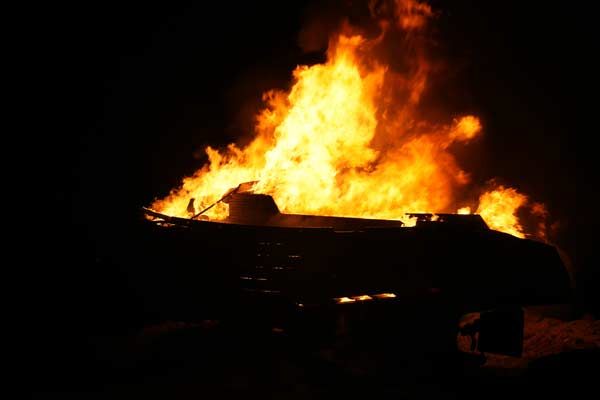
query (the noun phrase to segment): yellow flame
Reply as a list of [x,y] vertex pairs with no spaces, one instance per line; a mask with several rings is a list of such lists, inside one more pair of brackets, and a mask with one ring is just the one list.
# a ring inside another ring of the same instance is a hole
[[342,298],[337,298],[335,299],[337,304],[350,303],[352,303],[356,301],[357,300],[347,297],[340,297]]
[[[377,127],[377,104],[386,72],[385,68],[378,66],[361,71],[356,54],[364,40],[361,36],[340,36],[331,53],[331,59],[325,64],[298,67],[294,73],[296,83],[287,97],[273,91],[266,96],[269,106],[259,115],[258,136],[245,150],[231,144],[225,154],[207,147],[209,163],[190,178],[184,179],[183,186],[165,199],[155,202],[152,207],[166,214],[183,216],[191,196],[200,200],[199,209],[206,207],[230,189],[245,181],[259,181],[253,191],[272,195],[282,212],[374,218],[403,219],[408,212],[444,211],[451,204],[453,188],[468,183],[467,174],[459,168],[447,148],[453,142],[472,138],[479,131],[473,127],[475,116],[459,118],[453,125],[435,127],[412,123],[393,132],[387,127]],[[223,219],[228,215],[225,205],[219,204],[206,214],[212,218]],[[377,133],[384,138],[398,139],[394,146],[379,148],[373,141]]]
[[393,293],[380,293],[382,294],[377,294],[373,295],[373,297],[380,298],[394,298],[397,296]]
[[481,124],[479,119],[473,116],[466,116],[457,121],[451,133],[451,136],[456,139],[464,141],[467,141],[474,138],[482,129]]
[[506,188],[500,185],[497,189],[484,193],[480,198],[477,213],[481,215],[491,229],[502,231],[522,238],[524,237],[523,229],[516,215],[517,210],[527,202],[527,197],[517,191],[513,188]]
[[[357,34],[341,33],[331,39],[326,63],[309,66],[298,66],[293,73],[293,85],[289,93],[273,90],[264,94],[265,108],[257,117],[255,139],[243,149],[231,143],[224,151],[206,147],[208,163],[191,176],[165,198],[155,201],[150,207],[165,214],[184,217],[208,207],[241,182],[256,181],[253,192],[271,195],[282,212],[304,214],[393,219],[401,220],[411,227],[417,219],[407,217],[406,213],[442,213],[456,211],[456,197],[470,182],[470,175],[461,169],[449,149],[452,144],[464,144],[476,138],[483,128],[477,116],[466,115],[443,122],[432,122],[422,118],[418,108],[421,97],[428,85],[429,64],[418,47],[423,42],[413,39],[425,30],[420,29],[433,14],[429,6],[416,0],[395,0],[392,18],[400,30],[411,36],[406,42],[405,63],[407,67],[401,73],[394,71],[379,58],[381,38],[369,39]],[[522,229],[513,213],[520,203],[512,191],[501,187],[481,196],[478,211],[490,227],[523,237]],[[219,203],[205,213],[211,219],[222,220],[228,216],[227,204]],[[377,2],[370,2],[371,15],[382,19],[386,9]],[[190,198],[196,198],[196,210],[188,208]],[[470,208],[462,207],[458,213],[470,213]]]

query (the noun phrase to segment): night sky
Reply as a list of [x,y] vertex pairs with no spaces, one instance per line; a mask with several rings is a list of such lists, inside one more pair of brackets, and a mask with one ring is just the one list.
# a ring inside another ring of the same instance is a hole
[[[217,146],[248,137],[263,90],[289,87],[291,72],[297,64],[311,64],[324,60],[323,48],[300,46],[299,36],[311,21],[320,20],[325,31],[344,9],[360,22],[359,8],[342,6],[342,1],[319,2],[306,0],[269,2],[198,2],[186,5],[123,4],[106,2],[88,2],[36,10],[36,18],[29,20],[35,45],[26,51],[32,60],[25,73],[41,78],[41,95],[34,100],[44,110],[40,119],[45,128],[34,136],[49,188],[42,203],[65,224],[47,226],[44,251],[61,262],[52,271],[39,266],[39,285],[48,309],[61,310],[50,319],[80,322],[90,329],[116,329],[143,320],[143,307],[131,292],[117,253],[131,237],[129,228],[138,216],[138,208],[165,194],[204,162],[202,150],[207,144]],[[581,285],[587,289],[580,301],[591,310],[597,284],[597,275],[592,212],[596,204],[591,152],[580,149],[593,130],[580,116],[583,98],[588,98],[592,29],[584,20],[585,10],[573,10],[557,3],[437,1],[431,4],[439,13],[435,32],[441,54],[447,57],[453,79],[442,96],[451,109],[469,111],[481,117],[485,128],[476,156],[459,160],[478,179],[496,177],[547,204],[552,220],[561,224],[556,238],[581,271]],[[56,283],[51,291],[45,284],[47,277]]]

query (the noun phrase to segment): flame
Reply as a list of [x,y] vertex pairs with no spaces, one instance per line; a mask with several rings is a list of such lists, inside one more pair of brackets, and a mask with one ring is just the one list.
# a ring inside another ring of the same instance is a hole
[[335,298],[337,304],[352,303],[356,301],[355,299],[347,297],[341,297],[339,298]]
[[464,206],[466,207],[462,207],[457,210],[457,214],[466,215],[471,214],[471,208],[468,206]]
[[[382,20],[389,16],[395,24],[381,24],[383,32],[376,38],[368,38],[345,25],[341,32],[331,38],[325,63],[298,67],[293,72],[293,84],[289,93],[273,90],[264,94],[265,108],[258,114],[254,140],[243,149],[232,143],[224,151],[206,147],[208,163],[191,176],[184,179],[182,185],[165,198],[153,202],[152,208],[168,215],[187,217],[215,203],[227,192],[242,182],[255,181],[253,192],[271,195],[282,212],[290,213],[404,220],[409,226],[415,223],[405,213],[442,213],[457,209],[456,197],[470,183],[470,175],[461,169],[450,150],[451,145],[464,145],[480,136],[482,129],[481,121],[475,115],[464,115],[435,122],[423,118],[419,106],[422,95],[428,87],[430,65],[421,49],[425,23],[434,16],[430,6],[415,0],[397,0],[393,2],[370,1],[371,16]],[[500,187],[482,195],[477,209],[490,227],[522,237],[523,232],[513,212],[526,200],[512,189]],[[386,34],[393,29],[404,33],[403,55],[406,66],[401,73],[391,69],[380,55]],[[227,204],[218,203],[204,214],[212,219],[221,220],[227,217]],[[189,198],[197,199],[197,208],[190,208]],[[471,212],[463,207],[458,212]]]
[[374,297],[383,299],[388,298],[394,298],[397,296],[393,293],[380,293],[382,294],[377,294],[373,295]]
[[466,116],[457,121],[452,131],[451,132],[451,136],[455,139],[463,141],[467,141],[474,138],[482,129],[479,119],[473,116]]
[[479,207],[477,211],[484,219],[490,228],[508,233],[518,237],[524,238],[523,229],[516,215],[516,211],[527,203],[527,196],[518,192],[513,188],[505,188],[501,186],[496,189],[485,193],[479,198]]

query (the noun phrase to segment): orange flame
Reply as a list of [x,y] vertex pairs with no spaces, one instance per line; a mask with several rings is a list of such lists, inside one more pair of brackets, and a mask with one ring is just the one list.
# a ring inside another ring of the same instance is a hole
[[389,298],[394,298],[397,296],[393,293],[383,293],[379,294],[373,295],[374,297],[382,299]]
[[352,303],[356,301],[357,300],[347,297],[340,297],[342,298],[337,298],[335,299],[337,304]]
[[522,206],[527,202],[527,197],[519,193],[513,188],[505,188],[501,186],[496,189],[485,193],[479,198],[479,207],[477,211],[484,219],[490,228],[508,233],[518,237],[524,238],[523,230],[515,213]]
[[[243,149],[231,143],[224,152],[207,147],[208,163],[165,198],[154,202],[152,208],[166,214],[185,217],[214,203],[228,191],[242,182],[257,181],[252,191],[272,195],[282,212],[289,213],[408,220],[405,213],[424,212],[451,212],[458,209],[456,202],[457,193],[470,183],[469,174],[461,169],[449,149],[451,144],[467,144],[482,132],[481,122],[476,116],[468,115],[436,123],[421,118],[418,107],[422,93],[427,89],[429,65],[419,49],[420,41],[407,39],[406,70],[401,74],[393,71],[378,58],[383,37],[391,27],[382,23],[382,35],[372,40],[355,33],[340,33],[331,39],[326,63],[309,66],[298,66],[293,73],[294,83],[289,93],[273,90],[264,94],[265,109],[258,115],[254,140]],[[514,190],[501,187],[482,195],[477,210],[491,227],[522,237],[523,232],[513,212],[527,199]],[[415,0],[396,0],[392,5],[396,28],[412,36],[421,34],[425,21],[434,15],[429,6]],[[227,217],[227,204],[219,203],[205,214],[210,218],[219,220]],[[377,1],[371,1],[370,6],[373,16],[381,17],[383,11]],[[188,208],[189,198],[198,199],[197,210]],[[470,209],[462,207],[459,213],[470,213]]]

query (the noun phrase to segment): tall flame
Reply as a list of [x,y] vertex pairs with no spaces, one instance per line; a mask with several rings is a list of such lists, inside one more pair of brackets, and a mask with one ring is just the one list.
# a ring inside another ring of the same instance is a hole
[[[450,150],[451,144],[465,144],[482,133],[481,121],[474,115],[465,115],[443,122],[431,122],[420,117],[418,106],[422,95],[427,88],[429,65],[420,48],[422,42],[414,39],[425,23],[433,14],[429,6],[414,0],[397,0],[386,5],[393,6],[396,26],[381,22],[382,34],[371,40],[346,27],[330,40],[326,63],[309,66],[298,66],[293,73],[293,85],[289,93],[273,90],[264,94],[265,108],[257,117],[256,136],[244,149],[231,143],[226,150],[205,149],[210,161],[165,198],[154,202],[152,208],[169,215],[189,216],[189,198],[196,198],[198,211],[217,201],[225,192],[243,182],[256,181],[253,192],[272,195],[282,212],[292,213],[370,218],[403,219],[408,212],[471,212],[463,204],[457,204],[457,193],[470,182],[469,174],[460,168]],[[500,187],[482,195],[477,210],[491,227],[522,237],[522,229],[514,214],[516,209],[525,204],[526,198],[511,188]],[[394,28],[405,34],[404,53],[406,67],[401,74],[386,66],[377,55],[381,53],[385,35]],[[214,220],[227,217],[227,205],[219,203],[205,214]],[[374,17],[383,19],[378,2],[370,2],[370,9]]]

